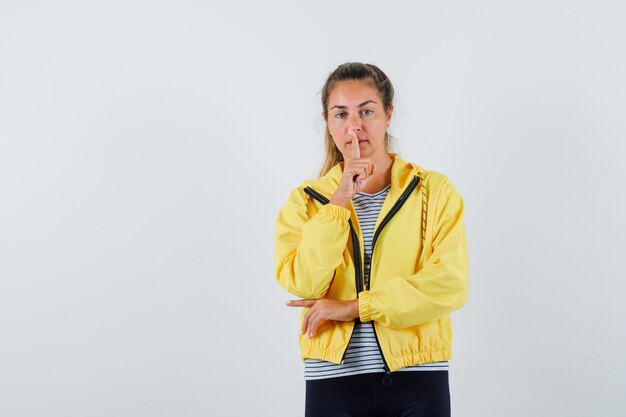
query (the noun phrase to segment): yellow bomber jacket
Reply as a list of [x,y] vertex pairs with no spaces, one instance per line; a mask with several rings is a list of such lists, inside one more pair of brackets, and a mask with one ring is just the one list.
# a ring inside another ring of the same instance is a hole
[[[389,153],[393,160],[390,189],[376,223],[372,245],[369,288],[365,288],[363,280],[363,241],[357,216],[352,203],[347,209],[327,202],[337,189],[343,170],[343,163],[339,163],[321,178],[304,182],[290,193],[287,203],[281,208],[276,221],[275,254],[275,273],[279,284],[290,293],[305,299],[331,298],[341,300],[358,300],[359,318],[362,322],[372,321],[387,372],[413,365],[450,359],[452,334],[450,313],[466,304],[468,293],[468,259],[464,226],[464,201],[446,175],[406,162],[394,153]],[[310,339],[307,334],[299,335],[302,360],[312,358],[341,363],[356,322],[326,321],[319,327],[316,336]]]

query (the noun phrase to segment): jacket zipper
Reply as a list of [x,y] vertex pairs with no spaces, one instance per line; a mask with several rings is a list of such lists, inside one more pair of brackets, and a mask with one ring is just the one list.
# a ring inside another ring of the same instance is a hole
[[[420,179],[418,176],[414,176],[414,178],[403,192],[398,200],[387,214],[375,231],[372,240],[371,256],[370,263],[374,262],[373,261],[375,245],[382,230],[389,222],[395,214],[399,211],[415,188],[419,183]],[[372,323],[372,327],[375,338],[384,364],[383,368],[385,372],[385,375],[383,379],[383,386],[390,386],[392,382],[390,374],[391,373],[387,362],[385,358],[377,335],[375,323]],[[366,289],[369,290],[371,280],[371,275]]]
[[[417,175],[413,179],[398,200],[384,218],[375,232],[372,241],[372,255],[370,263],[373,259],[375,244],[383,228],[400,209],[404,204],[412,192],[419,183],[420,179]],[[360,249],[360,244],[356,232],[350,219],[348,220],[350,227],[353,246],[354,258],[356,277],[355,275],[357,294],[357,299],[359,294],[363,289],[364,279]],[[392,383],[389,366],[384,356],[378,337],[374,322],[372,328],[384,365],[385,376],[383,379],[383,384],[388,387]],[[330,200],[312,188],[307,186],[304,191],[315,199],[323,204],[328,204]],[[340,362],[343,363],[347,349],[347,345]],[[355,322],[350,339],[351,339],[356,323]],[[369,291],[369,281],[366,287]],[[359,320],[358,316],[355,320]]]

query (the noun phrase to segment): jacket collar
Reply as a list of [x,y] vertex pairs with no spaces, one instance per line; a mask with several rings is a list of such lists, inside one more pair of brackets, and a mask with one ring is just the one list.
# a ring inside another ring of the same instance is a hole
[[[404,160],[395,153],[388,153],[392,159],[391,176],[391,182],[390,193],[398,197],[409,184],[416,174],[421,178],[419,186],[421,186],[423,178],[423,170],[418,166]],[[320,191],[329,195],[333,193],[337,188],[340,180],[343,174],[343,162],[339,162],[317,181],[322,181],[322,184],[315,184],[320,186]]]

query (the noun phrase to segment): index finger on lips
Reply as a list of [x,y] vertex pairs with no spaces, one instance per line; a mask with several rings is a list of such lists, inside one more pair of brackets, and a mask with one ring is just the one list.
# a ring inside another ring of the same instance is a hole
[[350,133],[352,137],[352,142],[351,157],[354,159],[359,159],[361,155],[360,154],[360,150],[357,135],[355,131],[351,129]]

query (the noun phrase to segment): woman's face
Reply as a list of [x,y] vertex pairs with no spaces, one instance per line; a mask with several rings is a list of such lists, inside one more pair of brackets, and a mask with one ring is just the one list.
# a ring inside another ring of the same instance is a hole
[[352,131],[358,138],[361,157],[376,159],[387,154],[385,142],[385,132],[391,120],[393,106],[386,112],[381,98],[370,80],[349,80],[336,83],[332,88],[328,100],[328,113],[326,119],[329,131],[335,144],[346,160],[350,160],[352,145]]

